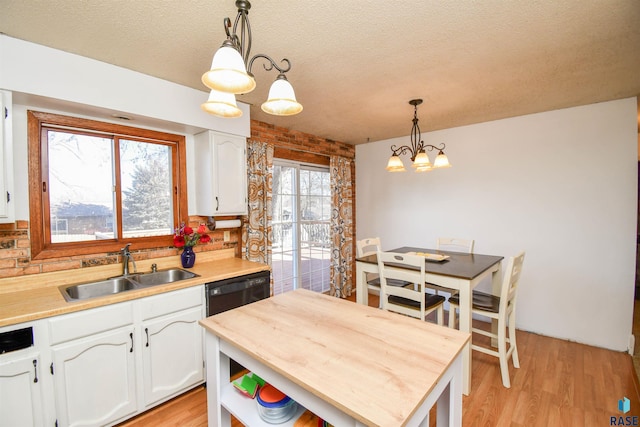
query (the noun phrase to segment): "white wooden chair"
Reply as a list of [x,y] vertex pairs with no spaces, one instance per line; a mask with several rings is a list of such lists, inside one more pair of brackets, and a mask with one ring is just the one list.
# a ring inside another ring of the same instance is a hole
[[[426,316],[437,310],[437,325],[443,325],[444,319],[443,303],[446,299],[442,296],[425,293],[425,260],[422,256],[391,252],[385,252],[379,251],[377,256],[380,276],[382,309],[426,320]],[[390,279],[411,281],[410,269],[420,270],[420,280],[412,286],[402,287],[387,285]],[[392,268],[394,265],[402,268]]]
[[[357,257],[359,258],[370,255],[377,254],[378,251],[381,251],[381,245],[379,237],[367,238],[356,241],[356,247]],[[379,295],[380,289],[380,279],[378,274],[367,273],[367,286],[369,290],[376,291]],[[388,286],[404,286],[411,285],[411,282],[400,280],[388,279]],[[380,299],[379,308],[382,308],[382,299]]]
[[[510,381],[508,367],[508,361],[511,356],[515,368],[519,368],[519,361],[516,343],[516,331],[515,326],[517,289],[525,255],[526,253],[522,252],[516,256],[509,259],[505,273],[499,297],[480,292],[473,291],[472,313],[481,315],[497,320],[497,334],[482,329],[472,328],[473,332],[496,339],[498,343],[498,351],[487,347],[473,344],[472,339],[472,349],[494,356],[499,358],[503,386],[510,389]],[[459,299],[456,295],[449,298],[450,307],[449,314],[449,327],[455,327],[456,320],[454,311],[459,308]]]
[[454,252],[473,253],[474,244],[474,240],[466,239],[453,238],[443,237],[438,237],[436,243],[438,251],[439,250]]
[[[466,253],[470,254],[473,253],[474,243],[474,239],[466,239],[443,237],[438,237],[436,243],[436,249],[445,251]],[[437,296],[441,290],[448,294],[453,294],[451,289],[442,287],[431,283],[427,283],[427,288],[434,290]]]

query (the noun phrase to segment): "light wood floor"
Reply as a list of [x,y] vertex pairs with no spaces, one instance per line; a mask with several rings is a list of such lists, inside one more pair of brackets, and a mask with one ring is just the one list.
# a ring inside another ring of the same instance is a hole
[[[638,382],[630,356],[626,353],[616,352],[530,333],[518,331],[517,340],[521,369],[514,369],[510,363],[511,389],[502,387],[498,359],[473,351],[472,389],[469,397],[463,397],[463,426],[609,426],[611,417],[623,416],[618,410],[618,400],[626,397],[630,400],[631,410],[625,416],[640,416],[640,399]],[[128,427],[155,426],[206,426],[206,390],[200,387],[121,425]],[[370,295],[369,304],[377,307],[378,298]],[[241,426],[236,420],[232,426]]]

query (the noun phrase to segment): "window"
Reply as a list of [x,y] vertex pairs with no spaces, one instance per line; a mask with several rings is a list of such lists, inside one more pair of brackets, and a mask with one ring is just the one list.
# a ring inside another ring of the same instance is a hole
[[32,236],[32,258],[45,258],[119,250],[125,241],[135,248],[170,246],[173,227],[186,212],[186,181],[184,169],[185,145],[183,136],[45,113],[29,112],[30,209]]
[[273,211],[273,232],[272,265],[275,295],[292,289],[303,288],[319,292],[329,291],[330,272],[329,268],[330,256],[330,234],[331,202],[329,169],[325,168],[276,160],[274,164],[272,205]]

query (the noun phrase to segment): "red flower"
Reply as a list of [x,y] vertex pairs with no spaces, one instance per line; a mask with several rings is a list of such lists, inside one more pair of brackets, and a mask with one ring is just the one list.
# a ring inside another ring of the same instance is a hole
[[174,236],[173,240],[174,244],[175,247],[180,248],[185,246],[185,241],[184,236],[176,235],[178,236]]
[[186,246],[191,247],[195,246],[198,242],[205,243],[212,241],[209,235],[205,234],[206,230],[206,226],[204,224],[200,224],[196,231],[192,230],[194,229],[184,224],[186,223],[181,223],[181,225],[176,228],[173,239],[174,247],[181,248]]

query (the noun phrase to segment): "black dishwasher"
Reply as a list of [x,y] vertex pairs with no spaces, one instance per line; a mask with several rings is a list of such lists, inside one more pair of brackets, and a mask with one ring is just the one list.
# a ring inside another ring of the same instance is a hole
[[[211,316],[219,313],[270,297],[270,271],[259,272],[218,281],[205,284],[206,294],[206,302],[207,316]],[[236,362],[231,360],[230,374],[234,375],[244,368]]]

